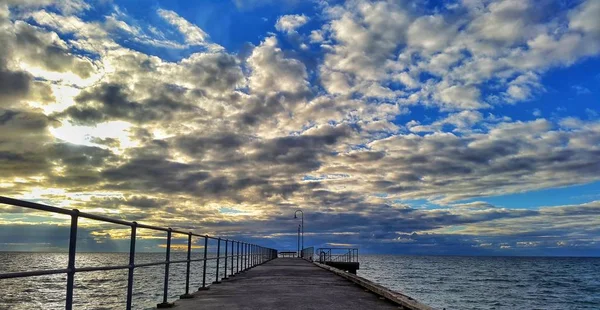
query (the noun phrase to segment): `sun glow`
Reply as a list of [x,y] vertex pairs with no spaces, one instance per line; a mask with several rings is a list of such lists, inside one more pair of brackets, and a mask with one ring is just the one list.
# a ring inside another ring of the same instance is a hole
[[137,144],[129,138],[129,130],[132,126],[130,123],[122,121],[113,121],[99,124],[93,127],[85,126],[78,126],[67,123],[65,123],[60,127],[50,129],[51,132],[56,138],[75,144],[91,146],[104,146],[93,142],[92,139],[97,138],[103,139],[110,138],[117,139],[120,143],[119,150],[136,146]]

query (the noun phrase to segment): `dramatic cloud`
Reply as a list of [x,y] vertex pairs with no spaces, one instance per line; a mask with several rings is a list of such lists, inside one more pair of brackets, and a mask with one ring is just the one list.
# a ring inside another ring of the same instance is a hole
[[[552,1],[444,1],[422,8],[403,1],[298,2],[236,1],[240,21],[208,18],[214,7],[185,11],[150,8],[141,13],[118,7],[120,2],[42,1],[0,1],[0,194],[153,224],[264,242],[279,248],[294,247],[293,211],[301,207],[305,213],[307,239],[316,246],[337,243],[352,244],[373,252],[464,254],[598,255],[600,206],[596,192],[600,183],[600,128],[595,97],[598,92],[597,59],[600,52],[600,3],[592,0],[563,4]],[[0,249],[22,250],[28,242],[59,247],[67,223],[64,219],[0,205]],[[124,250],[128,234],[105,225],[82,222],[86,250]],[[161,249],[157,240],[147,239],[145,250]],[[15,232],[31,231],[21,239]],[[543,193],[558,190],[557,198]],[[278,11],[262,10],[277,4]],[[260,7],[260,14],[245,14]]]

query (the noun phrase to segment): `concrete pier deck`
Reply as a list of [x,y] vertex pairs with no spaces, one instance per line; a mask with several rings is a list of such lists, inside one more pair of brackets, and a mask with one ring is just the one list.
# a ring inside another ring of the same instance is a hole
[[176,300],[174,309],[189,310],[212,309],[227,310],[244,309],[313,309],[317,310],[329,309],[333,310],[362,309],[399,309],[398,305],[381,298],[377,295],[330,271],[321,268],[307,261],[297,258],[277,258],[257,267],[223,281],[219,284],[210,286],[210,290],[197,292],[194,299]]

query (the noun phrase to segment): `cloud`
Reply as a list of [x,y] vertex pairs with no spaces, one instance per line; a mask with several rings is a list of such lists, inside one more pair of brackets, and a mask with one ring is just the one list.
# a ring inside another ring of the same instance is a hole
[[252,72],[249,78],[249,85],[251,90],[255,92],[266,92],[270,91],[281,92],[298,93],[307,91],[308,86],[305,80],[307,76],[306,69],[303,63],[295,59],[286,58],[281,50],[275,37],[268,37],[258,47],[254,49],[247,61]]
[[209,35],[199,27],[193,24],[173,11],[162,9],[157,10],[158,15],[162,18],[168,23],[177,28],[179,32],[183,35],[185,42],[190,45],[205,46],[208,50],[213,51],[219,51],[223,49],[222,47],[216,44],[208,42]]
[[309,18],[303,14],[301,15],[286,15],[279,17],[276,23],[275,28],[280,31],[288,33],[294,33],[297,29],[306,24],[309,20]]
[[[456,253],[501,254],[506,253],[540,253],[553,248],[597,250],[598,202],[520,209],[489,204],[486,197],[600,182],[600,124],[592,111],[586,120],[565,116],[544,117],[534,106],[519,114],[523,102],[538,99],[543,92],[555,92],[543,82],[548,69],[568,66],[599,53],[594,1],[585,1],[557,13],[546,1],[537,10],[530,1],[461,2],[449,11],[420,8],[393,1],[358,1],[330,5],[322,2],[318,16],[282,15],[275,28],[290,35],[309,21],[322,24],[311,32],[311,50],[291,49],[272,34],[237,54],[211,44],[208,34],[173,11],[157,10],[166,23],[148,28],[124,12],[112,8],[101,21],[85,14],[75,15],[36,4],[0,14],[0,189],[6,195],[162,225],[167,217],[171,226],[234,237],[268,240],[278,247],[292,241],[290,212],[302,207],[314,230],[310,232],[314,245],[331,243],[343,236],[345,242],[364,246],[366,251],[394,251],[406,253]],[[90,248],[120,249],[121,235],[107,228],[93,226],[98,232],[89,235],[111,246],[94,241]],[[25,229],[35,217],[22,216],[19,223],[0,222],[1,229]],[[61,223],[50,221],[39,232],[54,235]],[[183,37],[180,43],[166,38],[175,28]],[[0,214],[17,214],[14,208],[0,208]],[[511,104],[512,114],[497,106]]]
[[91,7],[89,4],[81,0],[20,0],[3,0],[3,2],[11,6],[15,6],[19,8],[25,8],[29,9],[34,8],[38,8],[51,6],[57,8],[62,12],[66,14],[70,14],[79,13],[86,10],[90,9]]
[[431,16],[425,16],[417,18],[408,28],[407,33],[408,45],[420,48],[429,51],[439,51],[446,47],[449,41],[452,40],[456,32],[454,25],[447,25],[443,17],[438,15],[433,15]]
[[15,26],[16,45],[14,53],[26,58],[27,63],[35,66],[39,66],[47,70],[57,72],[72,72],[83,78],[88,78],[93,73],[94,69],[90,61],[84,58],[77,57],[69,53],[66,42],[58,38],[54,32],[45,33],[25,23],[16,21]]
[[577,95],[582,95],[591,94],[592,92],[587,88],[580,85],[573,85],[571,88],[575,91]]
[[70,107],[59,115],[67,116],[77,124],[93,124],[106,122],[112,120],[124,120],[141,123],[145,123],[162,119],[171,119],[172,115],[180,111],[188,111],[194,108],[190,106],[182,105],[171,99],[166,94],[155,98],[147,98],[141,103],[130,100],[129,90],[118,84],[102,84],[92,89],[84,92],[74,99],[80,104]]
[[[540,84],[540,75],[550,68],[570,64],[600,52],[600,41],[589,12],[595,12],[597,5],[592,1],[585,1],[559,17],[550,15],[556,8],[548,2],[540,3],[538,8],[530,1],[505,0],[481,3],[475,6],[467,2],[457,5],[452,14],[424,14],[406,6],[384,2],[355,1],[342,5],[326,6],[329,20],[320,30],[314,42],[332,42],[321,46],[326,54],[324,63],[319,69],[324,88],[333,94],[361,95],[388,100],[392,98],[407,104],[420,103],[439,106],[445,109],[476,109],[489,108],[491,104],[511,104],[530,100],[545,90]],[[407,91],[395,92],[389,89],[391,82],[401,80]],[[374,84],[387,91],[371,92]],[[428,79],[418,80],[423,74],[432,75]],[[480,99],[484,91],[490,94]],[[494,85],[493,90],[488,87],[490,83]]]
[[184,36],[186,42],[190,44],[195,44],[199,45],[204,43],[208,36],[204,31],[197,26],[192,24],[188,21],[180,16],[176,13],[170,10],[158,9],[158,14],[166,21],[177,28]]

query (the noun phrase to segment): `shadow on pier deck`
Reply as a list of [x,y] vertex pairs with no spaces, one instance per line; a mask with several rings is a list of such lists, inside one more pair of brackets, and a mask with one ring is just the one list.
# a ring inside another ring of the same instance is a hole
[[[367,290],[343,277],[339,276],[308,261],[298,258],[277,258],[223,281],[221,285],[211,285],[210,290],[197,292],[193,299],[181,300],[176,302],[176,309],[188,310],[203,309],[316,309],[403,309],[399,305]],[[427,308],[405,308],[408,309],[431,309]]]

